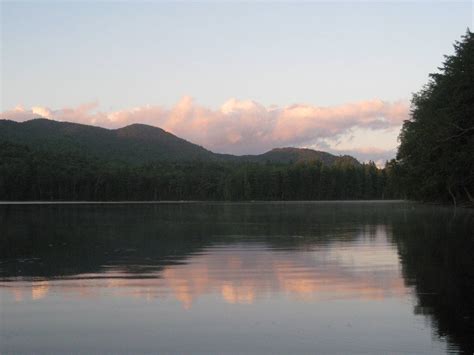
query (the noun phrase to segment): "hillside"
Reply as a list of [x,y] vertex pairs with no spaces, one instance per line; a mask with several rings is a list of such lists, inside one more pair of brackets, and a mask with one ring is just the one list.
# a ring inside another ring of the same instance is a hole
[[65,122],[60,122],[44,119],[35,119],[20,123],[7,120],[0,120],[0,142],[9,142],[24,145],[34,149],[49,151],[56,151],[80,153],[108,160],[116,160],[138,164],[150,161],[170,161],[215,160],[216,155],[200,146],[193,144],[175,136],[157,127],[139,124],[130,125],[123,128],[112,130],[91,126]]
[[267,162],[294,163],[306,161],[320,161],[326,165],[332,165],[344,162],[348,164],[356,165],[360,164],[356,159],[350,156],[336,156],[330,153],[303,148],[298,148],[286,147],[284,148],[277,148],[260,155],[249,155],[240,157],[243,159],[254,162]]
[[115,160],[133,164],[142,164],[148,162],[190,162],[194,161],[215,162],[292,163],[306,161],[320,161],[327,166],[342,162],[351,165],[357,165],[361,164],[354,158],[349,156],[339,157],[326,152],[296,148],[277,148],[263,154],[238,156],[214,153],[198,145],[189,142],[159,128],[152,126],[140,124],[134,124],[118,129],[108,129],[92,126],[66,122],[61,122],[39,118],[20,123],[8,120],[0,120],[0,142],[7,142],[26,146],[31,149],[51,152],[76,153],[107,160]]

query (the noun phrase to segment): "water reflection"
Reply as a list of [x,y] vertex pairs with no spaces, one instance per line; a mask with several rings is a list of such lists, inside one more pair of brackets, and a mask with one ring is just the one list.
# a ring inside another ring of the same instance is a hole
[[[284,294],[299,300],[312,301],[320,299],[359,299],[370,300],[402,295],[406,292],[400,272],[396,251],[386,243],[385,234],[382,234],[377,241],[360,242],[346,246],[337,243],[328,246],[286,250],[282,249],[273,249],[264,243],[254,240],[214,245],[203,249],[179,264],[166,266],[161,270],[131,277],[129,272],[118,265],[108,266],[101,274],[83,274],[51,280],[9,283],[8,288],[14,295],[16,301],[20,302],[27,299],[37,300],[46,297],[51,290],[62,295],[80,297],[100,297],[106,294],[137,297],[147,300],[172,297],[181,302],[184,308],[189,309],[195,300],[201,296],[213,293],[220,296],[222,301],[232,304],[253,304],[257,298],[270,297],[274,294]],[[103,288],[108,289],[104,294]]]
[[[322,349],[326,352],[339,352],[354,348],[374,352],[399,350],[391,337],[405,339],[408,352],[468,352],[473,350],[474,323],[473,310],[473,214],[469,211],[458,212],[454,217],[449,209],[396,203],[378,204],[331,203],[327,204],[245,204],[69,206],[0,206],[0,293],[6,319],[19,320],[23,307],[39,307],[53,300],[65,306],[85,301],[90,309],[95,302],[109,301],[124,303],[134,299],[151,312],[168,312],[176,303],[185,314],[205,309],[208,322],[232,322],[222,314],[213,315],[213,309],[226,305],[242,312],[245,308],[253,311],[247,318],[259,322],[257,314],[275,302],[280,305],[270,307],[275,314],[282,308],[297,311],[304,304],[307,314],[300,314],[298,322],[305,330],[320,327],[320,333],[329,338],[346,330],[326,328],[339,315],[341,302],[353,304],[344,315],[361,312],[358,317],[377,324],[374,330],[386,336],[377,349],[368,347],[357,331],[369,331],[367,323],[354,328],[355,333],[348,338],[349,349],[339,348],[345,342],[335,341]],[[329,314],[325,321],[310,316],[322,304]],[[285,338],[290,332],[281,334],[283,343],[268,352],[284,352]],[[428,329],[418,323],[420,317],[432,321]],[[174,310],[168,323],[185,316]],[[308,344],[300,348],[285,348],[303,351],[315,349]],[[426,329],[433,334],[431,341],[425,339]],[[244,334],[241,341],[247,342],[251,335]],[[186,322],[178,327],[186,332]],[[343,322],[348,327],[355,319]],[[2,322],[7,333],[12,330]],[[374,313],[379,303],[383,308]],[[260,346],[261,338],[252,345]]]

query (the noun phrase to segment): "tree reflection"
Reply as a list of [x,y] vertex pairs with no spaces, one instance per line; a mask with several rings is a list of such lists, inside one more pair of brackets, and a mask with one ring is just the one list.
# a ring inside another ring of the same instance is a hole
[[453,347],[464,353],[471,355],[474,351],[474,214],[470,211],[460,210],[456,211],[439,207],[427,207],[413,210],[392,222],[394,240],[397,244],[402,264],[405,283],[415,289],[418,301],[414,312],[425,315],[432,321],[439,336],[446,337]]
[[182,262],[189,255],[215,242],[230,241],[247,237],[255,237],[276,247],[284,248],[301,247],[307,244],[331,242],[335,225],[339,230],[340,237],[352,241],[356,236],[353,232],[357,226],[376,223],[375,209],[367,203],[353,219],[350,207],[337,205],[284,203],[280,204],[234,204],[218,203],[210,204],[90,205],[0,205],[0,278],[16,278],[60,277],[85,273],[99,273],[111,265],[119,266],[131,277],[161,270],[166,265]]

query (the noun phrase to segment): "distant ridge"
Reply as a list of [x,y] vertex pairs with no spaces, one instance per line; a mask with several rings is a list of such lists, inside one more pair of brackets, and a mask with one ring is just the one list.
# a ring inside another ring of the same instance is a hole
[[118,129],[110,129],[68,122],[62,122],[41,118],[21,122],[17,122],[9,120],[0,120],[0,142],[6,142],[24,145],[32,149],[79,153],[109,160],[117,160],[135,164],[141,164],[156,161],[180,162],[193,161],[217,161],[250,162],[263,163],[267,162],[278,163],[292,163],[314,161],[319,161],[326,165],[340,164],[361,165],[356,159],[350,156],[336,156],[326,152],[297,148],[276,148],[263,154],[238,156],[227,154],[218,154],[176,136],[160,128],[143,124],[134,124]]
[[347,155],[341,156],[336,156],[326,152],[303,148],[283,147],[285,148],[275,148],[261,155],[252,155],[242,156],[241,158],[251,161],[260,162],[270,161],[270,162],[293,163],[308,161],[320,161],[324,164],[331,165],[344,162],[349,164],[358,165],[360,164],[355,158]]
[[216,160],[215,154],[199,146],[171,134],[160,128],[141,124],[134,124],[118,129],[108,129],[87,125],[43,119],[34,119],[21,123],[5,120],[0,120],[0,141],[5,141],[25,145],[31,148],[52,151],[57,150],[83,153],[101,158],[123,161],[129,163],[143,163],[151,161],[179,161]]

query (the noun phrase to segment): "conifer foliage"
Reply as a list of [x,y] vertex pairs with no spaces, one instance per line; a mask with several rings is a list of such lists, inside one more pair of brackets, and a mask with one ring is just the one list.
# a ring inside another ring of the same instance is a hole
[[411,118],[404,123],[400,136],[400,145],[397,157],[397,162],[400,166],[401,176],[405,190],[409,198],[420,200],[459,203],[474,203],[474,34],[468,29],[460,41],[455,42],[453,55],[445,56],[445,60],[438,73],[430,74],[430,79],[427,85],[417,93],[413,95]]

